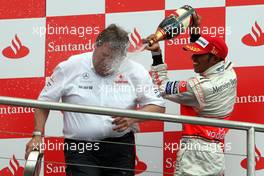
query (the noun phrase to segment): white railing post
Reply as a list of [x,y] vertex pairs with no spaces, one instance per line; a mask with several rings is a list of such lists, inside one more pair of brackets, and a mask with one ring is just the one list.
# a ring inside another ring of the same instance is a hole
[[255,176],[255,131],[254,127],[250,127],[252,128],[248,129],[247,134],[247,176]]

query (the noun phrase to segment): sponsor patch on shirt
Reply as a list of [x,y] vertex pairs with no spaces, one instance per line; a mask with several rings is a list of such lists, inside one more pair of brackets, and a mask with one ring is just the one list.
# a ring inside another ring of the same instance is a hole
[[128,80],[126,80],[123,74],[118,74],[115,80],[114,81],[115,83],[120,84],[128,84]]
[[78,88],[83,89],[92,90],[93,88],[93,86],[89,86],[79,85]]
[[158,99],[159,98],[161,97],[160,90],[159,92],[158,88],[154,88],[154,93]]
[[46,87],[51,87],[53,85],[54,81],[52,77],[50,77],[47,82],[46,85]]
[[85,72],[80,75],[80,80],[81,82],[85,82],[90,81],[90,74],[87,72]]
[[179,84],[179,93],[187,92],[187,82],[185,81],[180,81]]
[[186,86],[187,82],[185,81],[175,81],[173,82],[167,82],[166,87],[166,91],[165,89],[166,94],[175,94],[182,93],[187,91],[187,84]]
[[54,81],[53,77],[49,77],[46,81],[46,86],[45,84],[44,90],[46,91],[53,88],[55,85],[56,87],[55,80]]

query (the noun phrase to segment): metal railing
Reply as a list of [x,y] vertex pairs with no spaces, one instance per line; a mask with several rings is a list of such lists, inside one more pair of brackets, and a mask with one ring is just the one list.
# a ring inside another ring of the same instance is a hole
[[259,124],[242,122],[236,121],[228,121],[216,119],[211,119],[199,117],[186,116],[182,116],[167,114],[155,113],[139,111],[122,109],[107,108],[103,107],[92,106],[78,105],[65,103],[61,103],[42,101],[27,99],[7,97],[0,96],[0,104],[28,107],[48,109],[55,110],[61,110],[73,112],[86,113],[104,115],[118,116],[122,116],[140,119],[145,120],[155,120],[171,122],[183,123],[194,124],[219,127],[235,129],[242,130],[247,130],[247,176],[255,176],[255,133],[256,131],[260,132],[264,132],[264,125]]

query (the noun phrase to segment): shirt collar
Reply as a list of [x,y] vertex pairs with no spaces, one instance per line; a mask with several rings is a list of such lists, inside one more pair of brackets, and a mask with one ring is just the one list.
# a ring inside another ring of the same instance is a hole
[[225,69],[225,65],[224,61],[221,61],[209,68],[200,75],[207,77],[205,76],[209,76],[215,74],[223,73]]
[[96,71],[95,70],[93,62],[93,54],[92,52],[92,56],[90,60],[90,67],[92,71]]

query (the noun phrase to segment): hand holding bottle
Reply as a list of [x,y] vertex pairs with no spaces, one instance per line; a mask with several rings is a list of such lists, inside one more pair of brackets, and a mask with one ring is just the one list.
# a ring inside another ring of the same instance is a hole
[[[156,42],[151,45],[147,45],[145,49],[146,49],[153,52],[161,52],[160,46],[158,42]],[[146,39],[143,40],[147,42],[151,40],[155,39],[155,34],[153,34],[149,35]]]
[[199,31],[201,31],[196,28],[199,28],[201,23],[202,17],[196,13],[195,12],[192,16],[193,22],[191,26],[190,24],[190,30],[191,34],[199,34]]

